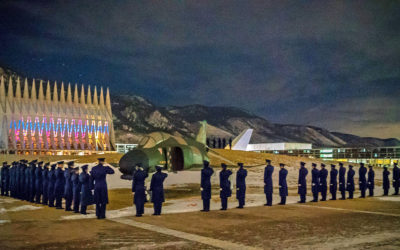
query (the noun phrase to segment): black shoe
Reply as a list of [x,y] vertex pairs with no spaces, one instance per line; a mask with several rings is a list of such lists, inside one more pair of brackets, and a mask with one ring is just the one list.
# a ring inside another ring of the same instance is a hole
[[65,211],[72,211],[72,209],[65,209]]
[[78,211],[72,211],[75,213],[81,213]]
[[223,211],[228,210],[226,208],[222,208],[219,210]]
[[81,212],[82,215],[87,215],[86,211],[85,213],[83,213]]
[[346,198],[341,198],[338,200],[346,200]]
[[138,217],[142,217],[142,215],[141,214],[137,214],[134,216]]
[[56,209],[63,209],[63,207],[56,207]]
[[278,203],[278,205],[285,205],[285,203]]
[[319,201],[326,201],[326,199],[322,199]]
[[243,206],[239,206],[235,208],[241,209],[245,208]]

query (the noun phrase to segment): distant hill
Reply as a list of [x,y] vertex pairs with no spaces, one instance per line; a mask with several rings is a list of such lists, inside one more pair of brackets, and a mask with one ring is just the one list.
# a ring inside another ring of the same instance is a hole
[[[194,137],[196,134],[199,126],[198,122],[204,120],[208,122],[207,137],[234,138],[245,129],[250,128],[254,129],[251,143],[274,142],[304,142],[311,143],[317,147],[327,146],[330,147],[341,147],[346,146],[350,147],[387,146],[396,146],[400,145],[400,141],[394,138],[388,139],[383,139],[367,137],[361,137],[349,134],[331,132],[325,129],[311,126],[272,123],[265,119],[240,108],[234,107],[215,107],[199,105],[176,106],[162,107],[156,106],[150,101],[139,96],[131,95],[111,96],[115,133],[117,142],[126,143],[135,143],[139,141],[144,134],[156,131],[163,131],[175,134]],[[0,75],[4,75],[8,82],[9,75],[15,79],[20,75],[8,69],[0,67]]]

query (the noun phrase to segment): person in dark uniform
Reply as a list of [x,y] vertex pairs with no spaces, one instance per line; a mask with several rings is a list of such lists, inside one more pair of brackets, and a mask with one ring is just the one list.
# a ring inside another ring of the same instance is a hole
[[72,173],[71,173],[73,170],[74,163],[73,161],[69,161],[67,164],[68,168],[64,171],[64,175],[65,183],[64,189],[65,207],[65,211],[72,211],[71,207],[73,198],[73,190],[71,178]]
[[343,163],[339,162],[340,167],[339,170],[339,191],[341,192],[341,196],[340,200],[345,200],[346,198],[346,181],[345,177],[346,173],[346,169],[343,165]]
[[56,209],[63,209],[62,204],[62,199],[64,194],[65,180],[63,166],[64,168],[64,161],[60,161],[58,162],[57,163],[57,168],[55,172],[56,179],[54,187],[54,192],[56,204],[55,203]]
[[394,162],[393,173],[393,177],[392,175],[393,181],[393,187],[395,191],[396,192],[392,195],[397,195],[399,194],[400,182],[400,170],[397,165],[399,164],[395,163]]
[[20,164],[19,175],[19,197],[21,200],[25,200],[27,199],[27,195],[25,187],[26,178],[25,177],[25,169],[26,171],[28,161],[26,160],[22,160]]
[[42,174],[43,168],[42,170],[43,161],[42,161],[40,162],[39,162],[37,167],[35,171],[35,202],[38,204],[42,203],[41,202],[41,197],[43,193],[43,181]]
[[82,172],[79,176],[79,181],[81,185],[81,191],[80,204],[81,208],[80,213],[86,215],[87,213],[86,211],[88,206],[93,204],[93,196],[92,192],[93,188],[93,184],[91,176],[88,173],[88,165],[83,165],[82,167],[81,165]]
[[9,176],[9,165],[8,167],[7,162],[3,162],[3,165],[1,169],[1,181],[0,186],[1,184],[1,195],[4,196],[8,196]]
[[213,175],[214,171],[213,169],[209,167],[209,162],[207,161],[203,161],[203,168],[201,171],[201,195],[203,202],[203,207],[202,212],[208,212],[210,209],[211,189],[211,176]]
[[51,169],[48,173],[48,206],[50,207],[54,207],[55,195],[54,190],[56,179],[56,168],[57,164],[53,164],[51,165]]
[[50,163],[48,162],[49,163],[45,163],[42,172],[42,192],[43,190],[42,203],[44,205],[48,205],[48,190],[49,182],[48,178],[49,168]]
[[266,202],[265,206],[272,206],[273,196],[273,184],[272,175],[274,171],[274,166],[271,165],[271,160],[266,159],[267,166],[265,167],[264,174],[264,192],[266,196]]
[[163,183],[166,178],[167,178],[168,174],[162,172],[162,167],[160,166],[156,166],[156,173],[152,175],[149,192],[150,190],[152,193],[151,201],[152,201],[154,209],[154,211],[153,215],[157,216],[161,215],[162,207],[162,203],[165,202],[164,193]]
[[30,175],[31,173],[31,167],[33,163],[34,162],[30,162],[28,166],[25,168],[24,172],[24,176],[25,180],[24,185],[25,190],[24,191],[24,200],[29,201],[30,201],[31,193],[31,188],[30,190],[31,184],[31,179]]
[[361,194],[360,198],[365,198],[365,194],[367,186],[367,182],[366,177],[367,170],[365,166],[364,167],[364,163],[360,163],[359,174],[359,187]]
[[300,161],[301,166],[299,170],[298,185],[298,194],[300,195],[300,199],[299,203],[305,203],[306,201],[307,188],[306,177],[308,174],[308,170],[305,168],[305,164],[307,163],[301,162]]
[[135,167],[135,171],[132,176],[132,191],[134,195],[133,199],[136,209],[136,217],[141,217],[144,213],[144,205],[146,201],[146,193],[145,180],[148,176],[147,172],[143,170],[142,166],[139,162]]
[[245,169],[243,163],[238,163],[239,169],[236,174],[236,197],[238,201],[239,205],[237,208],[242,209],[245,205],[246,185],[247,170]]
[[337,186],[337,180],[338,170],[334,167],[337,167],[333,164],[331,164],[330,179],[330,189],[331,197],[333,197],[329,200],[336,200]]
[[79,167],[75,167],[72,171],[71,180],[72,185],[73,201],[73,209],[74,213],[79,213],[80,204],[80,200],[81,184],[79,180]]
[[17,161],[15,172],[15,192],[16,198],[21,199],[21,193],[20,195],[21,185],[21,167],[22,161],[18,162]]
[[29,172],[30,180],[30,192],[29,201],[33,203],[34,201],[35,203],[36,191],[36,168],[37,160],[35,160],[31,163],[30,174]]
[[374,195],[374,180],[375,174],[372,166],[369,166],[368,177],[368,181],[367,179],[368,183],[367,185],[369,192],[369,197],[375,196]]
[[316,168],[318,164],[312,163],[312,172],[311,170],[312,178],[312,188],[311,188],[313,195],[313,200],[310,202],[318,202],[318,197],[320,184],[319,181],[320,175],[320,171]]
[[10,185],[9,183],[10,187],[10,197],[16,198],[15,197],[15,160],[14,163],[13,161],[9,170],[9,175],[10,181],[9,179]]
[[286,179],[288,172],[284,167],[286,165],[282,163],[280,163],[279,180],[279,192],[281,199],[281,203],[280,201],[279,205],[285,205],[286,203],[286,198],[288,195],[288,188]]
[[325,169],[325,164],[321,164],[320,177],[320,187],[321,197],[322,195],[321,201],[326,201],[327,193],[327,180],[328,172],[326,168]]
[[349,170],[347,172],[347,186],[346,188],[349,193],[349,195],[348,199],[353,199],[353,194],[355,189],[354,180],[355,171],[353,170],[353,166],[351,165],[349,165]]
[[383,186],[384,194],[382,195],[387,196],[388,196],[390,187],[390,182],[389,178],[390,172],[388,170],[386,166],[385,165],[383,172]]
[[106,218],[105,213],[106,215],[106,206],[108,203],[108,192],[106,178],[107,174],[114,174],[114,170],[110,167],[108,166],[104,166],[105,159],[103,158],[98,158],[99,164],[92,168],[91,173],[94,183],[94,201],[96,205],[96,215],[98,219],[104,219]]
[[232,194],[231,187],[231,183],[229,179],[229,178],[232,174],[232,172],[231,170],[227,170],[227,165],[224,163],[221,164],[222,169],[219,174],[220,186],[221,210],[227,210],[228,204],[228,198],[231,197],[231,192]]

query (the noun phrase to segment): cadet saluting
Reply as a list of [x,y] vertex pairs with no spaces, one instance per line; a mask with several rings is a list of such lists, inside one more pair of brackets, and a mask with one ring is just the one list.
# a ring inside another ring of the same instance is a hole
[[98,158],[99,164],[92,168],[91,173],[94,183],[94,201],[96,205],[96,215],[98,219],[103,219],[107,217],[105,215],[106,211],[106,206],[108,203],[108,192],[106,179],[106,175],[109,174],[114,174],[114,170],[111,167],[103,165],[105,160],[104,158]]
[[336,200],[337,186],[337,178],[338,172],[335,167],[336,167],[335,165],[331,164],[330,179],[330,191],[332,198],[329,200]]
[[139,162],[136,166],[136,170],[133,174],[132,187],[132,192],[134,193],[134,197],[133,199],[136,209],[136,217],[141,217],[144,213],[144,204],[146,201],[146,195],[145,180],[148,176],[147,172],[143,170],[142,166]]
[[372,166],[369,166],[368,177],[368,183],[369,195],[370,197],[374,196],[374,180],[375,174]]
[[46,163],[42,171],[42,193],[43,191],[42,204],[44,205],[48,205],[48,182],[49,184],[48,177],[49,170],[48,168],[50,164],[51,163]]
[[161,214],[162,208],[162,204],[165,200],[164,195],[163,183],[166,178],[167,178],[168,174],[162,172],[162,167],[160,166],[156,166],[156,173],[152,175],[151,183],[150,184],[150,190],[152,193],[152,197],[151,197],[153,204],[154,210],[154,214],[152,214],[157,216]]
[[359,174],[359,188],[361,192],[361,194],[360,198],[365,198],[365,193],[367,186],[366,176],[367,170],[364,165],[364,163],[360,163]]
[[221,209],[219,210],[227,210],[228,204],[228,197],[230,197],[232,192],[231,191],[231,183],[229,179],[229,178],[232,174],[232,172],[231,170],[227,170],[227,165],[224,163],[221,164],[222,169],[219,174],[220,184],[220,191],[221,205]]
[[72,186],[71,177],[73,169],[74,163],[75,162],[71,161],[67,163],[68,168],[66,169],[64,173],[65,183],[64,191],[65,205],[65,211],[72,211],[71,206],[72,205],[73,193]]
[[388,196],[390,185],[389,177],[390,173],[385,165],[383,172],[383,186],[384,194],[382,195],[387,196]]
[[392,179],[393,177],[393,186],[395,190],[395,193],[392,195],[398,195],[399,193],[400,181],[399,183],[400,179],[400,170],[397,165],[399,164],[395,163],[394,162],[393,174]]
[[345,181],[346,168],[342,165],[344,164],[340,162],[339,165],[340,165],[339,172],[339,190],[341,193],[341,200],[345,200],[346,198],[346,179]]
[[353,194],[355,189],[354,182],[354,178],[355,172],[352,165],[349,165],[349,169],[347,173],[347,191],[349,192],[349,196],[348,199],[353,199]]
[[264,192],[266,196],[266,202],[265,206],[272,206],[273,196],[273,186],[272,175],[274,171],[274,167],[271,164],[271,160],[266,159],[267,166],[265,167],[264,174]]
[[279,205],[285,205],[286,203],[286,198],[288,195],[288,188],[286,179],[288,172],[284,167],[286,165],[282,163],[280,163],[280,168],[281,168],[279,172],[279,192],[281,199],[281,203],[280,201]]
[[54,190],[56,179],[57,179],[55,173],[56,164],[52,164],[51,167],[51,169],[48,174],[48,206],[50,207],[54,207],[55,195]]
[[64,161],[59,161],[57,164],[57,168],[55,172],[56,181],[55,182],[54,189],[54,193],[56,204],[55,203],[56,209],[62,209],[62,200],[64,192],[65,180],[63,167],[64,165]]
[[81,185],[81,197],[80,201],[81,209],[80,213],[86,215],[86,211],[87,207],[88,206],[93,204],[93,200],[92,189],[93,189],[92,184],[93,184],[91,176],[88,173],[88,165],[83,165],[82,167],[81,165],[82,172],[79,176],[79,181]]
[[300,199],[299,203],[305,203],[306,201],[307,188],[306,177],[308,175],[308,171],[305,167],[305,163],[304,162],[300,162],[301,166],[299,170],[298,185],[298,194],[300,195]]
[[79,213],[80,201],[81,184],[79,180],[79,167],[75,167],[72,171],[71,180],[72,185],[73,201],[73,209],[74,213]]
[[236,174],[236,197],[238,200],[239,206],[236,208],[243,208],[245,204],[246,184],[247,171],[248,170],[244,169],[243,163],[238,163],[239,169]]
[[320,190],[322,198],[321,201],[326,201],[327,191],[327,180],[328,172],[325,168],[325,164],[321,164],[320,177]]
[[310,202],[318,202],[319,186],[320,186],[319,179],[320,175],[320,171],[316,168],[318,164],[312,163],[312,172],[311,170],[312,178],[312,190],[311,188],[313,195],[313,200]]
[[209,167],[209,162],[207,161],[203,161],[203,168],[201,171],[201,195],[203,202],[203,207],[202,212],[208,212],[210,209],[211,189],[211,176],[213,175],[214,171],[213,169]]

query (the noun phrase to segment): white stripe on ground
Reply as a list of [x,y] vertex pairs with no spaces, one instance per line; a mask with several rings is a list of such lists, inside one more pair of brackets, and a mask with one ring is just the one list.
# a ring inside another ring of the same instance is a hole
[[125,218],[114,218],[109,220],[120,223],[139,228],[159,233],[183,239],[200,243],[223,249],[236,249],[240,250],[247,249],[251,250],[252,249],[261,249],[240,244],[222,240],[212,238],[184,232],[171,229],[154,225],[149,224],[135,221],[131,219]]
[[297,204],[293,204],[293,205],[301,207],[322,208],[320,209],[323,209],[334,210],[350,212],[361,213],[371,214],[382,215],[387,216],[400,217],[400,214],[398,214],[379,212],[367,211],[351,209],[339,208],[331,207],[319,206],[305,205]]

